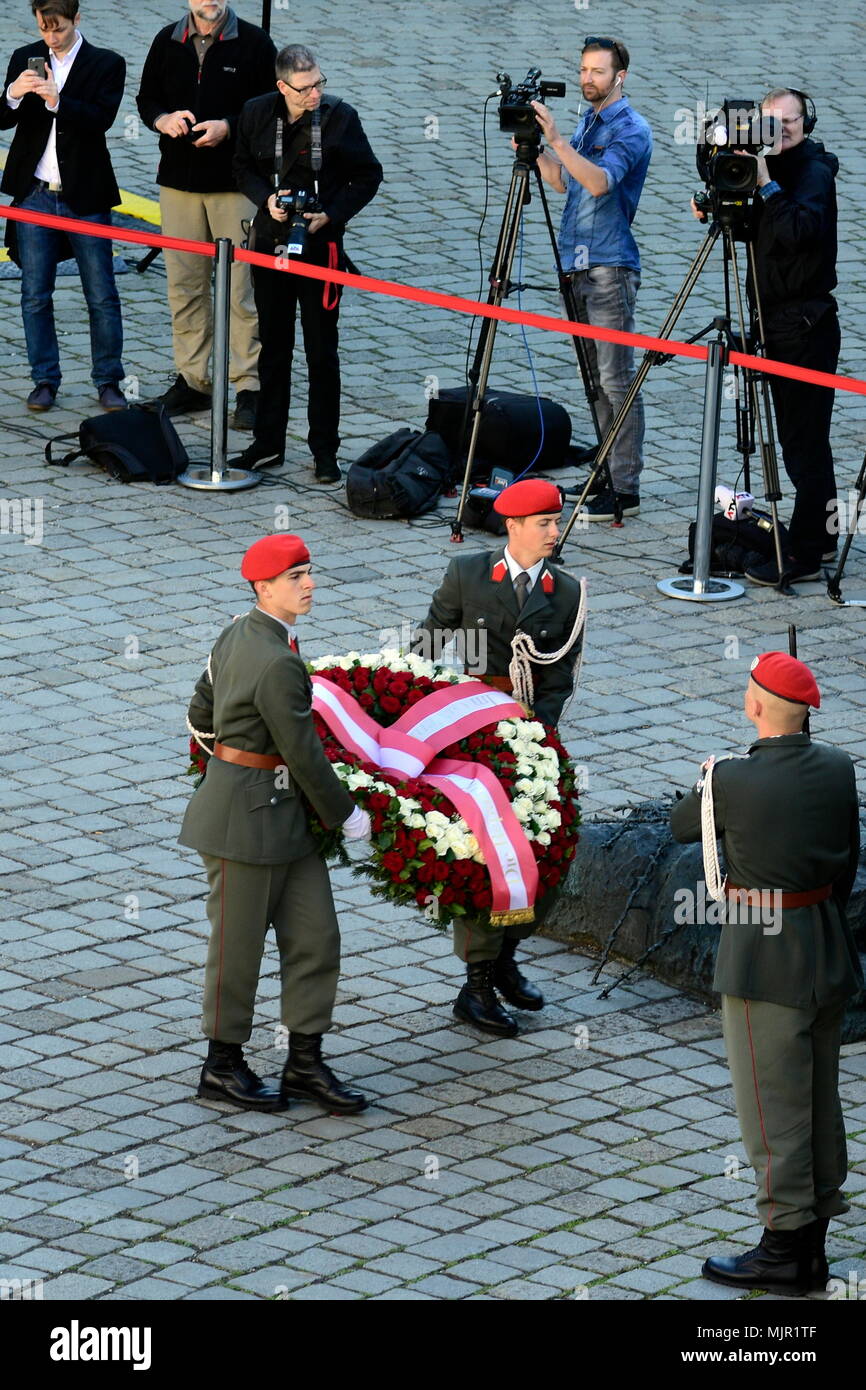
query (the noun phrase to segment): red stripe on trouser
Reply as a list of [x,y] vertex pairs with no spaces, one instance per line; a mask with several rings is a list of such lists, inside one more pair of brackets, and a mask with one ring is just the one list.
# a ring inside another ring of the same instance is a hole
[[221,985],[223,965],[224,945],[224,906],[225,894],[226,860],[220,860],[221,867],[220,888],[220,916],[219,939],[219,962],[217,976],[215,1013],[214,1022],[214,1039],[219,1040],[219,1030],[221,995]]
[[767,1137],[757,1075],[757,1064],[755,1054],[748,1000],[744,1000],[745,1011],[752,1067],[753,1081],[761,1133],[767,1155],[766,1190],[769,1206],[767,1225],[769,1229],[773,1228],[774,1201],[772,1197],[771,1186],[771,1177],[772,1155]]

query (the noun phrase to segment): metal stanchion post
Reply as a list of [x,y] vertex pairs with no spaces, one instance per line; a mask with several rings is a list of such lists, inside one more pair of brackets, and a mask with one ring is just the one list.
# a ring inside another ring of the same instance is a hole
[[693,573],[692,577],[679,576],[657,582],[657,589],[668,597],[701,602],[719,601],[741,597],[745,587],[730,580],[710,577],[710,564],[723,380],[726,351],[724,337],[717,319],[718,337],[708,344],[698,501],[694,547]]
[[212,417],[211,424],[211,466],[192,464],[177,480],[180,485],[200,490],[233,491],[253,487],[262,481],[262,475],[256,471],[226,467],[227,439],[230,291],[233,245],[230,239],[220,238],[215,243],[216,249],[214,283]]

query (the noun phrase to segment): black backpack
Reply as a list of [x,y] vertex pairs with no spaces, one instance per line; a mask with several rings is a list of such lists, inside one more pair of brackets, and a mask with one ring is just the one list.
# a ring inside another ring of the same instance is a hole
[[[751,514],[734,520],[719,512],[713,516],[711,541],[710,572],[714,574],[743,574],[748,557],[758,554],[763,561],[775,560],[776,556],[772,517],[767,513],[754,508]],[[693,573],[694,543],[696,523],[690,523],[688,542],[690,559],[680,566],[680,573]],[[789,538],[787,528],[780,522],[780,538],[783,555],[789,551]]]
[[443,490],[449,485],[450,461],[448,449],[438,434],[428,431],[424,434],[404,427],[376,444],[350,465],[346,481],[348,506],[355,515],[364,518],[404,518],[422,515],[434,508]]
[[[159,485],[171,484],[189,465],[188,454],[161,402],[134,404],[125,409],[86,419],[80,425],[77,431],[59,436],[45,446],[46,463],[65,466],[84,456],[103,467],[112,478],[122,482],[149,481]],[[53,446],[76,439],[79,447],[60,458],[53,458]]]
[[[507,467],[514,475],[521,473],[535,460],[533,467],[540,472],[564,466],[571,461],[567,456],[572,430],[570,417],[564,407],[549,399],[496,390],[487,390],[482,411],[475,458],[473,462],[473,477],[487,475],[497,466]],[[426,428],[437,431],[445,441],[451,455],[455,472],[461,470],[466,460],[459,457],[467,390],[466,386],[445,390],[430,400]]]

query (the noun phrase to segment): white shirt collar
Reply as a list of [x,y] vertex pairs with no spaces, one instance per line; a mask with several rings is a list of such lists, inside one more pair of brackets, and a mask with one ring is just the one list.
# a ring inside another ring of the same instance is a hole
[[79,30],[76,40],[71,49],[61,56],[51,53],[51,61],[52,65],[64,69],[68,68],[73,62],[79,51],[83,40]]
[[295,628],[275,615],[266,611],[256,604],[255,608],[284,627],[288,634],[290,641],[296,641],[296,632]]
[[517,575],[524,572],[528,574],[530,582],[529,589],[531,591],[538,579],[545,563],[543,557],[530,568],[525,570],[514,558],[506,545],[504,552],[504,557],[509,570],[510,577],[513,583]]

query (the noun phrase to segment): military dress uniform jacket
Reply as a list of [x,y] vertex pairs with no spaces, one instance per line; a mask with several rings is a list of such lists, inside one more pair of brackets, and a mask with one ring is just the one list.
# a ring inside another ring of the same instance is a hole
[[[433,597],[428,615],[418,627],[433,635],[438,630],[462,631],[466,636],[466,674],[507,676],[512,656],[511,641],[516,631],[526,631],[540,651],[555,651],[562,647],[571,632],[580,602],[580,584],[560,567],[545,564],[520,611],[503,552],[461,554],[451,561],[442,582]],[[573,647],[558,661],[549,665],[533,664],[534,712],[542,722],[555,726],[573,687],[573,671],[583,643],[582,633]],[[486,632],[486,651],[480,637]]]
[[221,743],[251,753],[283,757],[288,770],[258,770],[210,758],[206,775],[189,803],[178,841],[208,856],[259,865],[287,864],[316,851],[301,793],[306,796],[327,826],[341,825],[351,814],[355,806],[326,757],[311,715],[312,686],[302,659],[289,647],[287,630],[280,622],[255,608],[223,630],[214,647],[210,664],[212,679],[206,670],[197,684],[189,710],[190,724],[202,733],[214,732]]
[[[717,762],[712,773],[715,828],[722,837],[730,884],[745,888],[802,892],[832,884],[833,896],[815,905],[781,910],[781,931],[774,920],[768,930],[772,898],[762,914],[738,906],[737,920],[723,925],[713,987],[723,994],[803,1009],[841,1003],[863,986],[862,968],[844,910],[857,872],[859,853],[859,819],[854,767],[848,755],[827,745],[812,743],[807,733],[757,739],[745,757]],[[696,787],[671,809],[671,826],[674,837],[683,843],[701,839],[701,795]]]

